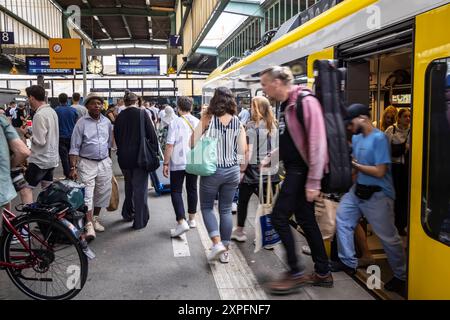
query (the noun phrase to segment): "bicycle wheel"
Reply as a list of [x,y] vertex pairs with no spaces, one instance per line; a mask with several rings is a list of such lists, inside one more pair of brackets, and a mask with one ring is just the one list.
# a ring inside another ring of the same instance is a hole
[[24,293],[33,299],[44,300],[64,300],[73,298],[80,292],[86,282],[88,271],[88,260],[83,252],[79,242],[67,227],[58,221],[44,216],[35,216],[31,215],[13,220],[13,226],[24,236],[25,240],[34,256],[20,243],[12,233],[7,232],[4,236],[2,250],[3,259],[9,263],[14,263],[24,267],[18,268],[6,268],[7,274],[16,286]]

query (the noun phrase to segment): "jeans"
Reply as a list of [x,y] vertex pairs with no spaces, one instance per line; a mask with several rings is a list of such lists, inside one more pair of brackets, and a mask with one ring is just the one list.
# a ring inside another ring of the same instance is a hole
[[[220,236],[223,244],[227,246],[230,242],[233,225],[232,212],[232,204],[234,195],[239,184],[240,176],[240,171],[239,166],[234,166],[229,168],[217,168],[217,171],[212,176],[202,177],[200,179],[200,204],[204,222],[210,237]],[[214,199],[218,193],[219,203],[220,229],[214,212]]]
[[125,200],[122,209],[122,215],[125,220],[134,219],[133,228],[136,229],[140,229],[145,228],[149,220],[148,195],[148,181],[149,175],[147,171],[139,168],[133,169],[122,169],[125,180]]
[[188,214],[195,214],[197,211],[198,194],[197,191],[197,176],[188,173],[184,170],[179,171],[171,171],[170,174],[171,196],[172,203],[175,211],[177,221],[184,219],[186,219],[184,206],[182,194],[182,189],[185,177],[186,177],[186,188],[188,204]]
[[59,154],[61,161],[62,166],[63,168],[63,172],[66,178],[70,177],[69,176],[70,170],[69,151],[70,149],[71,139],[69,138],[61,138],[60,136],[59,141]]
[[337,214],[336,218],[337,228],[338,254],[341,261],[346,265],[352,268],[356,268],[358,264],[355,252],[354,235],[354,230],[363,214],[372,227],[374,232],[380,239],[395,277],[402,280],[406,280],[406,260],[402,242],[394,223],[395,220],[393,206],[393,200],[385,195],[382,191],[374,193],[369,200],[362,200],[355,195],[353,187],[342,199],[337,210]]
[[318,226],[315,215],[313,202],[307,202],[305,192],[306,176],[308,172],[296,171],[290,171],[288,170],[280,191],[279,195],[272,212],[272,223],[275,229],[278,233],[286,250],[288,263],[292,273],[303,272],[304,266],[299,267],[295,244],[289,221],[290,216],[294,213],[297,222],[305,233],[305,237],[311,250],[311,253],[314,264],[315,272],[321,275],[327,275],[330,271],[328,257],[326,253],[321,232]]

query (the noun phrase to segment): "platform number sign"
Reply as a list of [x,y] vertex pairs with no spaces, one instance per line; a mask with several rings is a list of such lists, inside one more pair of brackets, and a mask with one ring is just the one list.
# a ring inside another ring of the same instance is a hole
[[0,44],[14,44],[14,33],[12,32],[8,32],[0,31]]

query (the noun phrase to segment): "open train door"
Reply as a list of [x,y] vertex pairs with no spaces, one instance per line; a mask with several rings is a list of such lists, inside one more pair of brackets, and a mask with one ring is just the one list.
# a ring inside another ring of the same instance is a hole
[[450,3],[416,17],[414,67],[412,148],[411,167],[409,259],[408,274],[408,299],[450,299],[450,161],[450,34],[448,30],[450,18]]

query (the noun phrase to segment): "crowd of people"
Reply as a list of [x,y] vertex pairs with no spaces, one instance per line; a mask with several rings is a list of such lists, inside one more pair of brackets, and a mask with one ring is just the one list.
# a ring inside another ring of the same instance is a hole
[[[288,67],[273,67],[261,73],[261,84],[266,97],[259,96],[252,99],[250,108],[239,113],[233,91],[224,87],[217,88],[209,104],[203,107],[200,119],[192,115],[193,101],[188,97],[177,97],[176,110],[168,105],[160,108],[129,91],[114,105],[104,108],[104,98],[95,94],[88,95],[81,106],[79,93],[73,93],[71,105],[66,94],[59,94],[59,106],[54,109],[47,103],[44,88],[35,85],[25,89],[33,116],[32,132],[26,127],[27,113],[24,106],[10,104],[5,116],[0,116],[0,182],[4,187],[0,192],[0,205],[5,206],[19,193],[23,204],[33,203],[33,189],[40,185],[45,189],[54,179],[54,170],[61,161],[65,178],[81,181],[85,186],[85,204],[88,210],[84,236],[89,240],[96,239],[96,232],[106,231],[100,220],[101,209],[109,206],[113,176],[111,150],[117,150],[117,158],[125,180],[125,197],[121,211],[122,218],[138,230],[146,227],[149,220],[148,189],[149,172],[140,165],[139,156],[142,140],[153,150],[162,150],[163,175],[169,179],[176,226],[171,236],[178,237],[195,227],[198,203],[212,246],[207,258],[211,261],[230,262],[230,241],[247,241],[245,225],[250,197],[260,194],[260,178],[265,190],[268,184],[281,187],[271,215],[272,223],[285,249],[289,271],[266,285],[272,293],[287,294],[304,285],[333,287],[333,271],[355,272],[359,265],[355,247],[363,247],[363,257],[369,256],[365,235],[359,237],[362,216],[370,223],[373,231],[381,240],[395,277],[384,286],[387,290],[404,291],[406,276],[405,253],[400,236],[406,233],[408,170],[408,151],[410,147],[410,113],[407,108],[391,114],[392,108],[387,109],[379,130],[372,125],[370,108],[361,104],[350,105],[345,119],[352,151],[351,155],[354,172],[354,186],[341,198],[336,216],[337,231],[336,236],[338,258],[330,263],[316,218],[314,203],[321,195],[321,184],[328,157],[326,131],[320,101],[311,94],[302,99],[303,112],[296,108],[298,98],[308,89],[293,84],[293,75]],[[188,152],[205,136],[213,138],[217,143],[216,171],[211,175],[198,177],[186,171]],[[292,214],[304,232],[314,263],[314,271],[308,274],[296,250],[296,245],[289,222]],[[278,118],[268,98],[281,104]],[[233,226],[233,204],[237,200],[237,225]],[[187,191],[187,211],[182,196],[184,183]],[[283,180],[279,174],[278,161],[283,162]],[[215,201],[218,200],[218,220],[215,212]],[[300,117],[305,130],[298,130]],[[31,142],[31,149],[26,146],[26,138]],[[22,175],[22,167],[26,162],[26,169]]]

